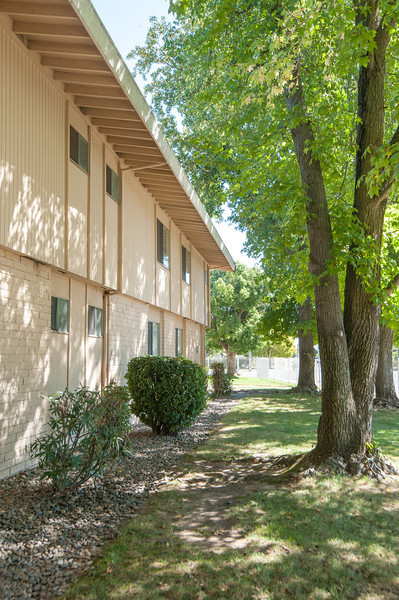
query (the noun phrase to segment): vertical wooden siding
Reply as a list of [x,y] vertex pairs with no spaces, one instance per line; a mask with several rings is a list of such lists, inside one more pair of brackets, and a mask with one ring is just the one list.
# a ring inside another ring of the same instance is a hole
[[8,32],[1,28],[0,33],[0,243],[16,250],[60,267],[64,267],[64,240],[65,218],[64,212],[65,142],[64,124],[65,100],[55,87],[10,36]]

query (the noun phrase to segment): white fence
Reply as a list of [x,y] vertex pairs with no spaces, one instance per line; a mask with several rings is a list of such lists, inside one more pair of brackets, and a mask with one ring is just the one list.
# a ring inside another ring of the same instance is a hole
[[[237,359],[237,370],[240,375],[248,377],[254,377],[286,382],[296,384],[298,380],[299,361],[298,357],[290,358],[255,358],[249,359],[248,356],[239,356]],[[319,359],[315,360],[315,383],[321,389],[321,369]],[[227,358],[221,355],[207,360],[208,365],[216,360],[219,362],[224,362],[227,367]],[[394,370],[393,374],[396,390],[399,395],[399,382],[398,371]]]

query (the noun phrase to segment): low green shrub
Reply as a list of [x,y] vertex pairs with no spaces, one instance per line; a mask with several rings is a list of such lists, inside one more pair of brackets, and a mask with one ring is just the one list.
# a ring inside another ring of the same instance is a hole
[[31,455],[38,460],[42,480],[46,477],[52,480],[58,492],[63,493],[77,488],[91,477],[104,473],[112,460],[119,456],[122,451],[130,429],[131,414],[129,396],[126,388],[112,383],[101,392],[82,387],[73,392],[67,389],[62,393],[55,394],[49,398],[50,425],[50,433],[43,435],[31,445]]
[[232,392],[232,384],[234,376],[226,372],[225,368],[223,363],[215,362],[211,364],[212,374],[211,372],[212,388],[212,397],[218,397],[228,395]]
[[205,368],[183,357],[174,358],[170,357],[147,356],[134,358],[129,362],[126,377],[128,388],[132,401],[131,405],[132,413],[138,417],[143,423],[151,427],[155,434],[174,434],[190,425],[206,406],[207,394],[207,374]]

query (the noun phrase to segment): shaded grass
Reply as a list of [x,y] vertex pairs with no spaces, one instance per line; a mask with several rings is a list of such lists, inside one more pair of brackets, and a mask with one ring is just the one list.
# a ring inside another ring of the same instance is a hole
[[[321,400],[280,395],[269,398],[260,396],[245,399],[234,407],[208,441],[200,445],[186,462],[187,474],[175,481],[170,488],[154,495],[143,512],[127,525],[86,577],[68,591],[67,599],[123,600],[133,598],[144,600],[171,599],[283,600],[287,598],[318,600],[392,600],[399,597],[399,483],[393,480],[382,483],[346,477],[315,477],[289,484],[269,486],[262,479],[262,470],[251,476],[259,466],[259,456],[305,451],[314,445]],[[399,462],[397,413],[382,410],[375,412],[376,441]]]

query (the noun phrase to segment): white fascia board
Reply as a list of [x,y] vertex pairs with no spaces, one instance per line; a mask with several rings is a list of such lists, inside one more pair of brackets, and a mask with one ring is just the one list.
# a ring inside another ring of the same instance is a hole
[[235,271],[235,263],[221,237],[194,189],[181,165],[168,142],[162,130],[128,68],[90,0],[68,0],[75,9],[99,50],[115,74],[136,110],[154,139],[168,164],[196,210],[224,255],[231,268]]

